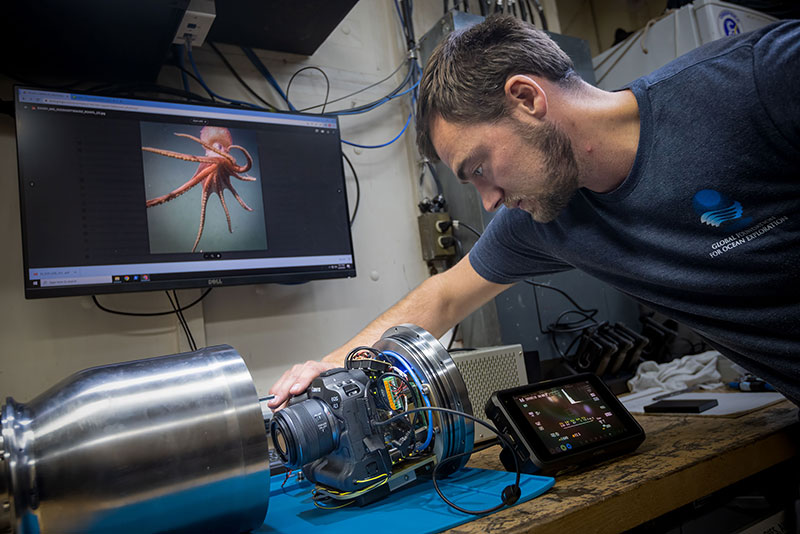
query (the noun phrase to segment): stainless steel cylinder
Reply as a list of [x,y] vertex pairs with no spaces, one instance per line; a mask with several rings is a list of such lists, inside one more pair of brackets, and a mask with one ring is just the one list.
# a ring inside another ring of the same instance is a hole
[[26,534],[195,532],[240,532],[260,526],[266,516],[269,493],[269,466],[267,436],[256,390],[243,360],[232,347],[219,346],[186,353],[87,369],[68,378],[27,404],[20,404],[9,398],[2,410],[0,482],[0,529]]

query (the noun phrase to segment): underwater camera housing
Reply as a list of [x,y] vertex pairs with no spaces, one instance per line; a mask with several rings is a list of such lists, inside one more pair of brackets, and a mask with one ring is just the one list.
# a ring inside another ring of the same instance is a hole
[[353,503],[364,505],[379,499],[397,489],[415,481],[419,475],[432,474],[435,468],[437,477],[451,474],[465,465],[473,448],[475,427],[472,421],[444,411],[420,410],[429,407],[449,409],[472,415],[472,409],[463,378],[447,351],[430,333],[414,325],[401,325],[388,330],[373,347],[358,347],[347,355],[344,368],[330,369],[314,379],[305,393],[291,399],[288,407],[274,414],[270,429],[276,450],[288,469],[302,468],[305,477],[317,486],[314,493],[317,506],[333,507]]

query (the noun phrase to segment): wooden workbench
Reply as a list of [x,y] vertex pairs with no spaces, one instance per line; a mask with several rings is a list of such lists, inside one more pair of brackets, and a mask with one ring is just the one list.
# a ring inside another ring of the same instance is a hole
[[[555,486],[540,497],[458,527],[449,532],[467,534],[503,532],[518,533],[620,532],[648,521],[793,457],[800,449],[800,427],[797,407],[786,400],[736,418],[694,416],[636,415],[647,436],[643,444],[632,454],[556,478]],[[473,456],[467,466],[502,470],[498,457],[499,448],[493,447]]]

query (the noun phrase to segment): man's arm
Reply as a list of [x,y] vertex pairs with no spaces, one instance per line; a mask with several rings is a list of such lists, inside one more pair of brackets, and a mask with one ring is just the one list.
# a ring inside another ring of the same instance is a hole
[[302,393],[314,378],[327,369],[343,366],[344,358],[352,348],[363,345],[372,346],[389,327],[404,323],[415,324],[425,329],[438,338],[468,315],[511,285],[492,283],[481,277],[471,266],[468,257],[464,257],[460,262],[450,269],[426,280],[341,347],[329,354],[321,361],[310,361],[292,366],[269,390],[276,397],[268,404],[273,408],[282,405],[291,395]]

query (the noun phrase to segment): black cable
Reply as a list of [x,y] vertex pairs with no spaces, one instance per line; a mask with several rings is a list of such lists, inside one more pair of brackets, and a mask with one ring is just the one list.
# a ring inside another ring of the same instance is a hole
[[520,0],[519,2],[520,18],[522,21],[526,21],[527,16],[525,2],[524,0]]
[[553,344],[562,359],[568,359],[569,353],[577,341],[582,337],[579,335],[574,338],[563,352],[555,341],[555,336],[552,336]]
[[411,60],[409,70],[402,82],[389,93],[383,97],[379,99],[366,104],[351,108],[328,111],[325,115],[348,114],[352,114],[367,110],[383,103],[397,94],[402,91],[412,78],[412,71],[414,70],[416,63]]
[[[379,378],[370,378],[365,387],[363,398],[368,399],[368,393],[373,384],[378,380],[382,381],[384,377],[390,376],[399,379],[409,391],[412,396],[415,406],[420,406],[423,404],[422,397],[422,393],[416,389],[412,388],[411,384],[405,377],[393,372],[386,372],[381,374]],[[414,419],[411,424],[412,445],[416,445],[416,439],[414,435],[414,425],[419,422],[420,413],[414,413]],[[426,419],[425,425],[430,425],[432,422]],[[369,403],[367,404],[368,412],[370,409]],[[369,420],[374,420],[372,415]]]
[[307,66],[300,69],[293,73],[288,82],[285,93],[287,101],[289,98],[289,93],[291,85],[296,76],[302,72],[308,70],[315,70],[320,72],[323,76],[326,82],[326,89],[325,98],[322,105],[322,109],[320,113],[324,114],[328,101],[331,85],[329,78],[325,72],[321,68],[314,66]]
[[458,223],[457,227],[460,228],[462,227],[470,231],[476,235],[479,239],[481,236],[481,232],[480,232],[476,229],[470,225],[458,219]]
[[349,364],[352,357],[359,352],[365,351],[370,353],[378,359],[382,358],[385,362],[385,357],[383,353],[373,347],[367,346],[359,346],[352,349],[346,356],[344,360],[344,366],[346,369],[350,369]]
[[[407,50],[413,52],[416,48],[416,43],[413,25],[413,19],[412,14],[413,8],[413,4],[412,0],[400,0],[401,10],[403,14],[401,21],[406,38]],[[457,0],[454,0],[454,4],[457,4]]]
[[[603,326],[608,322],[598,323],[594,317],[598,311],[596,310],[589,314],[576,310],[566,310],[559,315],[554,324],[550,325],[549,332],[552,344],[562,359],[567,360],[570,351],[574,345],[580,338],[584,330],[593,325]],[[581,335],[576,336],[569,344],[563,352],[559,346],[556,339],[556,334],[570,333],[581,332]],[[584,317],[577,321],[572,321],[562,324],[561,320],[569,314],[576,314]],[[587,324],[586,321],[591,321],[591,324]]]
[[525,3],[527,7],[528,12],[529,20],[531,24],[535,25],[534,12],[529,0],[524,0]]
[[436,186],[437,191],[437,195],[442,195],[443,191],[442,185],[437,172],[434,165],[427,159],[425,163]]
[[240,84],[258,100],[273,111],[278,109],[276,106],[267,101],[258,94],[250,85],[246,83],[232,65],[213,42],[207,41],[212,50],[217,54],[224,64]]
[[[596,323],[598,322],[594,318],[598,310],[594,310],[590,313],[585,313],[578,310],[566,310],[559,315],[554,324],[553,329],[559,332],[565,333],[582,330],[585,326],[578,326],[582,323],[589,321]],[[565,323],[561,323],[562,318],[570,314],[582,315],[583,319],[579,319],[575,321],[570,321]]]
[[[432,482],[437,493],[443,501],[453,508],[463,513],[474,515],[481,515],[491,513],[500,509],[506,505],[510,506],[517,502],[521,494],[520,482],[521,472],[519,461],[516,454],[512,454],[515,464],[516,478],[514,484],[506,487],[502,493],[502,503],[488,509],[475,511],[462,508],[445,497],[438,485],[436,474],[442,465],[456,459],[473,453],[473,451],[467,451],[444,459],[435,466],[432,472]],[[468,419],[481,425],[495,433],[503,446],[513,450],[510,441],[505,437],[493,426],[487,422],[469,414],[446,408],[427,406],[406,411],[379,422],[374,422],[374,426],[383,426],[393,421],[414,413],[430,411],[436,411],[446,413]]]
[[456,249],[456,254],[459,259],[463,258],[464,256],[463,244],[462,244],[461,240],[454,236],[451,236]]
[[[139,313],[137,312],[127,312],[109,309],[100,304],[95,294],[91,296],[96,306],[103,311],[108,313],[126,316],[131,316],[146,317],[172,315],[176,311],[154,312]],[[182,308],[178,308],[182,311],[189,309],[197,304],[209,294],[213,288],[207,288],[197,299],[188,305]]]
[[182,314],[178,312],[178,308],[174,302],[168,291],[165,291],[166,294],[183,330],[190,348],[192,351],[196,350],[193,341],[191,334],[185,319]]
[[[188,69],[181,65],[173,64],[168,65],[179,69],[183,74],[190,77],[196,81],[202,88],[203,86],[200,79],[192,72]],[[210,100],[214,102],[217,101],[213,94],[204,87],[204,89],[208,95]],[[185,89],[181,91],[188,95],[193,94],[192,92]]]
[[539,287],[549,289],[555,291],[559,293],[563,296],[579,310],[583,312],[588,313],[596,312],[598,310],[592,309],[585,309],[580,306],[573,298],[564,291],[551,285],[535,282],[531,280],[522,280],[526,283],[535,287]]
[[180,307],[179,299],[176,290],[171,291],[175,300],[176,306],[176,312],[180,317],[183,321],[190,339],[193,350],[197,350],[197,345],[190,328],[188,324],[188,321],[185,317],[183,311]]
[[[358,90],[338,98],[328,101],[327,104],[332,104],[359,94],[376,86],[388,80],[396,74],[404,65],[408,63],[407,59],[396,68],[388,75],[382,79]],[[300,112],[305,112],[321,106],[320,104],[315,105],[297,110]]]
[[[552,286],[531,281],[532,280],[523,280],[524,282],[536,287],[547,288],[556,291],[564,296],[580,311],[589,314],[593,317],[599,310],[594,309],[589,309],[589,310],[581,308],[568,294],[561,290]],[[543,334],[550,334],[553,330],[549,327],[544,329],[541,322],[541,313],[538,300],[538,295],[535,289],[533,290],[537,314],[537,318],[540,330]]]
[[458,323],[454,326],[452,335],[446,350],[449,351],[451,350],[457,334],[460,324],[461,323]]
[[352,227],[354,221],[359,208],[361,192],[360,189],[360,185],[357,174],[352,163],[345,153],[342,151],[342,155],[348,164],[353,174],[356,187],[356,199],[355,204],[352,215],[350,218],[350,226]]
[[544,11],[539,0],[533,0],[534,4],[535,4],[540,18],[542,30],[548,30],[548,25],[545,16]]

